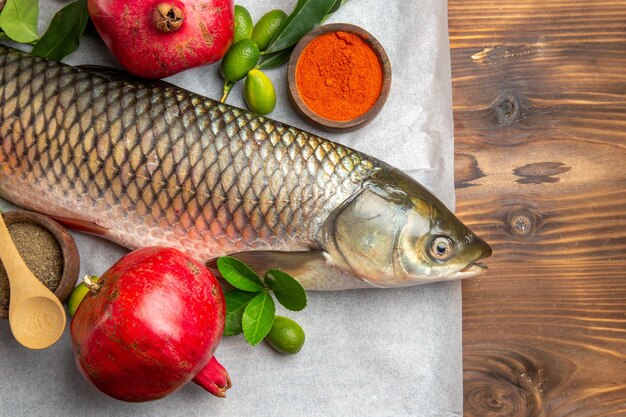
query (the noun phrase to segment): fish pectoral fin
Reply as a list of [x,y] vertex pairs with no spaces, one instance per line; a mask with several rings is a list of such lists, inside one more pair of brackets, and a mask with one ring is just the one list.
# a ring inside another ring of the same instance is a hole
[[[246,251],[228,255],[239,259],[245,263],[258,273],[262,274],[271,269],[280,269],[292,275],[297,274],[300,270],[306,268],[307,263],[325,261],[324,255],[324,251]],[[216,266],[217,258],[207,261],[206,266],[213,271],[218,271]]]
[[[279,269],[293,276],[306,290],[337,290],[372,287],[370,284],[346,273],[338,267],[329,262],[326,252],[322,251],[246,251],[229,255],[244,262],[259,274],[263,274],[270,269]],[[216,266],[217,258],[207,261],[206,265],[216,276],[221,276]]]
[[56,221],[61,224],[73,230],[101,236],[106,235],[107,229],[92,222],[71,218],[59,216],[51,215],[47,215]]

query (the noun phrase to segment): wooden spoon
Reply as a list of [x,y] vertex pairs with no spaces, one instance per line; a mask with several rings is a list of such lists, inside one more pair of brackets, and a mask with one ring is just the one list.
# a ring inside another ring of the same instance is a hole
[[66,322],[65,310],[56,296],[36,278],[27,266],[15,246],[1,214],[0,217],[0,257],[9,278],[10,290],[9,323],[14,336],[19,343],[30,349],[44,349],[49,347],[60,338],[64,330]]

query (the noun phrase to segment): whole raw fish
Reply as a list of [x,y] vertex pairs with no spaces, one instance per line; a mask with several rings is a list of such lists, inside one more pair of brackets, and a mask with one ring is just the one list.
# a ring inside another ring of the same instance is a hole
[[485,269],[475,261],[490,255],[492,249],[466,227],[432,193],[403,173],[372,157],[311,134],[192,93],[174,86],[115,78],[110,72],[94,73],[43,59],[0,45],[0,195],[18,205],[47,214],[66,223],[100,235],[129,248],[157,245],[176,247],[206,262],[223,254],[234,254],[257,268],[282,268],[297,277],[306,288],[328,290],[369,286],[392,287],[475,276]]

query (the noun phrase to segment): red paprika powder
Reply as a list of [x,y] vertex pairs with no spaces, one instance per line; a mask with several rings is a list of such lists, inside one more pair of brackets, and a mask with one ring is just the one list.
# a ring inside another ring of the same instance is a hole
[[331,120],[340,121],[352,120],[362,115],[373,107],[380,95],[383,81],[383,69],[379,58],[369,45],[357,35],[340,31],[323,34],[313,40],[304,48],[297,64],[295,76],[298,91],[304,102],[312,111],[321,116]]

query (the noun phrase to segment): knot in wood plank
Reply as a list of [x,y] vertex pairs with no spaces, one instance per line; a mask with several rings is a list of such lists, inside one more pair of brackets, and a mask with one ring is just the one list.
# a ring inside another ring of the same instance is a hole
[[534,236],[535,232],[542,221],[542,215],[532,209],[524,207],[516,207],[511,210],[508,213],[506,222],[507,228],[512,235],[519,237],[528,238]]
[[562,354],[556,353],[533,347],[522,346],[512,343],[500,349],[481,349],[474,345],[467,346],[468,351],[464,358],[466,371],[464,377],[465,396],[464,407],[464,416],[469,417],[503,416],[512,417],[546,417],[545,402],[547,395],[569,381],[576,368],[575,364]]
[[492,106],[494,110],[497,122],[501,125],[509,125],[517,122],[521,120],[525,117],[526,111],[522,101],[512,92],[505,92],[498,97],[494,102]]
[[466,387],[465,400],[465,415],[475,417],[493,416],[522,417],[530,417],[533,415],[529,412],[527,403],[528,395],[514,386],[504,381],[492,377],[488,375],[481,375],[484,379],[482,383],[472,383],[472,387]]
[[512,229],[519,234],[529,234],[532,228],[532,223],[530,219],[527,215],[523,214],[518,214],[512,218],[511,225]]

